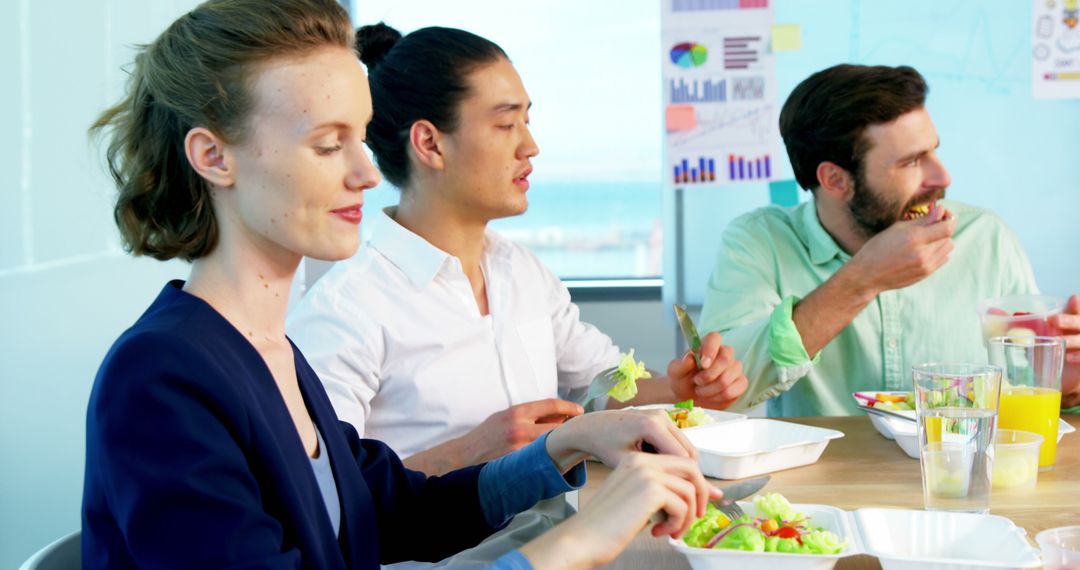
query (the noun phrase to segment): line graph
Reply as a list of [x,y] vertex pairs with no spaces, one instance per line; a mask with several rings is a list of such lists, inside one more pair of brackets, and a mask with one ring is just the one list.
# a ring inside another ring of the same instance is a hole
[[1025,92],[1029,89],[1028,62],[1031,43],[1023,36],[1015,33],[1016,23],[1030,21],[1030,4],[1022,2],[989,5],[978,0],[958,0],[950,2],[917,1],[918,8],[914,10],[910,3],[889,3],[851,0],[850,14],[851,22],[850,52],[852,61],[888,65],[910,64],[915,67],[932,82],[942,80],[969,83],[991,93]]

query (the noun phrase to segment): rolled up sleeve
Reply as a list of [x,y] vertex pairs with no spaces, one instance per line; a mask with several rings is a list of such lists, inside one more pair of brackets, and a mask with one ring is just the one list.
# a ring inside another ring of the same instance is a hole
[[769,355],[776,367],[779,383],[789,385],[806,376],[820,357],[820,353],[813,358],[809,357],[800,334],[792,319],[794,305],[798,303],[800,298],[793,296],[788,296],[778,305],[771,315],[769,323],[768,338]]
[[586,481],[586,474],[584,461],[563,475],[546,451],[546,435],[523,448],[485,464],[479,476],[479,493],[486,520],[493,527],[500,527],[517,514],[530,508],[540,501],[583,487]]
[[768,230],[756,231],[753,217],[735,220],[724,232],[716,265],[707,285],[700,323],[703,332],[718,331],[723,337],[723,342],[734,348],[736,358],[742,361],[749,383],[747,391],[733,407],[735,411],[752,408],[788,390],[811,371],[816,361],[807,354],[800,335],[792,320],[792,311],[799,298],[795,296],[781,297],[778,265],[783,262],[777,258],[770,243],[757,234],[768,235]]

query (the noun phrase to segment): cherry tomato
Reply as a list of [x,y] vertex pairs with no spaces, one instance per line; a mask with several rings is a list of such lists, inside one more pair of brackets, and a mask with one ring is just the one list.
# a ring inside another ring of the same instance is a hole
[[785,526],[781,527],[773,533],[773,536],[786,539],[795,538],[799,538],[800,534],[798,530],[789,526]]

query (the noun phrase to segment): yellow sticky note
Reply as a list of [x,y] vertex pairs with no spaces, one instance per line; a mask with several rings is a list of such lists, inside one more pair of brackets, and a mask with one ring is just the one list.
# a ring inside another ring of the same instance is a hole
[[668,132],[691,130],[696,127],[696,115],[692,105],[669,105],[666,109],[666,128]]
[[774,53],[790,51],[797,51],[801,49],[801,30],[799,24],[778,24],[772,26],[771,33],[771,51]]

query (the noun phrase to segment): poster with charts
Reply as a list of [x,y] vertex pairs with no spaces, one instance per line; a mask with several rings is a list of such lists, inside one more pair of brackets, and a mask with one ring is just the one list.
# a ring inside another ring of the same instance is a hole
[[1055,99],[1080,98],[1080,0],[1033,0],[1032,65],[1033,96],[1037,99]]
[[661,43],[664,94],[668,180],[676,186],[719,185],[769,181],[776,171],[774,148],[777,118],[774,57],[769,49],[770,31],[773,24],[772,0],[664,0]]

